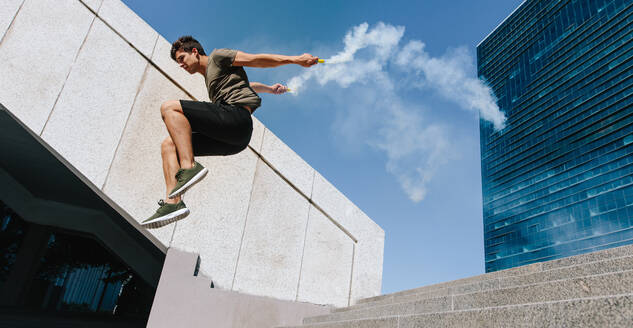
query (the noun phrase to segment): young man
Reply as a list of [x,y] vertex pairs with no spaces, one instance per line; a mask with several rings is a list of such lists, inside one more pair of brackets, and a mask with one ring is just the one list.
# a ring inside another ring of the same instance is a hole
[[172,44],[171,57],[184,69],[191,74],[199,73],[203,75],[212,102],[200,102],[185,100],[175,100],[162,103],[161,114],[170,136],[162,142],[161,151],[167,195],[166,200],[159,200],[160,207],[154,215],[143,221],[142,226],[149,228],[157,228],[185,217],[190,213],[181,199],[182,193],[199,181],[207,174],[208,170],[194,160],[194,156],[229,155],[238,153],[247,147],[252,133],[252,113],[261,105],[261,98],[256,94],[263,92],[277,94],[285,93],[288,89],[279,83],[271,86],[255,82],[250,82],[242,66],[257,67],[274,67],[287,64],[297,64],[308,68],[317,63],[318,58],[308,54],[297,56],[288,56],[269,54],[251,54],[229,49],[217,49],[207,56],[199,42],[190,36],[183,36]]

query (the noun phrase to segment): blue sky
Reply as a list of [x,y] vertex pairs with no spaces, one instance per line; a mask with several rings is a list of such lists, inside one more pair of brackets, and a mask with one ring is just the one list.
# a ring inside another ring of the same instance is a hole
[[[306,52],[327,59],[337,55],[353,53],[353,59],[337,65],[323,65],[301,84],[300,92],[293,95],[262,95],[263,103],[254,115],[386,231],[382,293],[388,293],[484,273],[483,231],[478,119],[480,110],[486,110],[488,115],[496,115],[476,79],[475,46],[523,1],[522,0],[330,1],[168,1],[122,0],[133,10],[168,40],[172,41],[183,35],[194,35],[209,53],[213,48],[233,48],[252,53],[262,52],[294,55]],[[288,83],[307,70],[296,65],[272,69],[246,69],[251,80],[269,84],[280,82]],[[352,42],[359,40],[360,44],[354,52]],[[344,39],[349,34],[347,48]]]

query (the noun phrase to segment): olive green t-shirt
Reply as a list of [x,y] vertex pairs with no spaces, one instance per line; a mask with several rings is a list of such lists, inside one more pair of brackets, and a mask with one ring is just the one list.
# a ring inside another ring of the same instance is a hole
[[209,97],[212,102],[222,102],[233,105],[241,105],[250,107],[253,112],[261,105],[261,99],[257,94],[250,86],[248,78],[243,67],[237,66],[231,66],[237,53],[237,50],[225,49],[214,49],[209,56],[208,64],[205,77],[205,82],[209,93]]

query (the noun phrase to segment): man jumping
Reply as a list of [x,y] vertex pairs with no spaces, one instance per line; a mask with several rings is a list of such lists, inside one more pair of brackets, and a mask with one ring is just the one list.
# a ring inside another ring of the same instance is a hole
[[205,82],[211,102],[201,102],[185,100],[166,101],[161,107],[161,114],[170,136],[162,142],[161,151],[167,195],[166,199],[158,201],[160,206],[154,215],[142,222],[142,226],[149,228],[157,228],[184,218],[189,212],[180,196],[190,187],[204,178],[208,170],[194,160],[194,156],[228,155],[235,154],[245,149],[249,143],[252,133],[252,114],[261,104],[261,98],[256,94],[261,92],[277,94],[285,93],[288,89],[279,83],[271,86],[249,81],[243,66],[256,67],[275,67],[287,64],[297,64],[307,68],[317,63],[318,58],[308,54],[297,56],[287,56],[271,54],[251,54],[229,49],[215,49],[207,56],[199,42],[190,36],[183,36],[171,45],[171,58],[190,74],[201,73],[205,78]]

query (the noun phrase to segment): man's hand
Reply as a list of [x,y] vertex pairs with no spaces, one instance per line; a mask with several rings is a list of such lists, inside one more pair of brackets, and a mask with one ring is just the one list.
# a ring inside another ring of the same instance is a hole
[[309,67],[316,64],[318,61],[318,57],[313,56],[307,53],[304,54],[299,56],[295,56],[295,63],[300,65],[304,67]]
[[287,92],[288,88],[285,86],[281,84],[278,83],[273,85],[270,88],[270,93],[275,94],[282,94],[286,92]]
[[263,93],[282,94],[288,91],[287,87],[283,85],[278,83],[271,86],[269,86],[265,84],[257,82],[250,82],[250,87],[257,93]]

